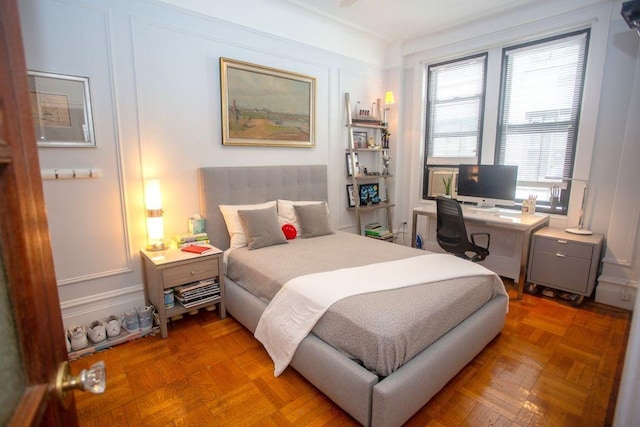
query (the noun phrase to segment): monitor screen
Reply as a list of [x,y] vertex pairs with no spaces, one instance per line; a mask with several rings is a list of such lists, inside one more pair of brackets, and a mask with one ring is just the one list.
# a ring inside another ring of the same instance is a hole
[[460,165],[459,168],[457,198],[460,201],[474,202],[481,206],[493,206],[498,205],[513,206],[515,201],[516,188],[517,182],[517,166],[501,165]]

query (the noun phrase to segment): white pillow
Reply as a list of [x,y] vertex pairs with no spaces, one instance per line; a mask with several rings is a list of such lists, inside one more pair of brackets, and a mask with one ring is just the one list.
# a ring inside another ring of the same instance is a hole
[[301,230],[298,221],[294,208],[295,205],[301,206],[305,205],[324,204],[327,208],[327,215],[329,214],[328,207],[324,201],[295,201],[277,199],[277,208],[279,221],[281,226],[285,224],[289,224],[293,225],[296,229],[297,235],[301,235]]
[[276,207],[276,201],[265,202],[265,203],[245,205],[219,205],[219,208],[224,218],[230,238],[230,249],[234,249],[247,246],[248,242],[243,230],[241,221],[238,212],[240,210],[247,210],[264,209],[272,207]]

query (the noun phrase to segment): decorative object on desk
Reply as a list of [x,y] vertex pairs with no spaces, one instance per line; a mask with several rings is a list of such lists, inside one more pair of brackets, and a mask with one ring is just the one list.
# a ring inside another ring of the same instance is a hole
[[28,83],[30,92],[31,108],[35,129],[37,145],[41,147],[96,147],[95,142],[89,88],[89,78],[32,71],[28,71]]
[[383,116],[383,120],[382,125],[385,126],[387,125],[387,113],[390,109],[390,107],[388,106],[395,104],[395,101],[394,96],[392,91],[387,91],[385,94],[385,104]]
[[[354,170],[354,166],[355,168],[355,172],[357,176],[359,172],[359,158],[358,153],[346,153],[347,177],[348,176],[353,176]],[[353,158],[352,160],[352,156],[353,154]]]
[[377,145],[376,147],[375,138],[372,134],[368,138],[367,143],[367,147],[370,149],[380,148]]
[[220,57],[221,79],[222,125],[222,145],[306,147],[315,147],[315,78],[299,74]]
[[561,191],[559,186],[557,185],[553,185],[550,189],[550,204],[552,209],[555,209],[558,205],[560,201],[560,195]]
[[147,217],[147,232],[148,244],[146,250],[153,251],[165,250],[167,247],[164,242],[163,218],[162,201],[160,181],[156,179],[152,179],[145,182],[145,202]]
[[367,206],[380,203],[379,191],[379,187],[377,183],[372,183],[370,184],[363,184],[359,186],[359,195],[360,205]]
[[533,195],[529,195],[528,199],[524,199],[522,202],[522,206],[521,211],[524,214],[531,214],[535,213],[537,196]]
[[365,148],[367,147],[368,135],[366,131],[354,131],[353,134],[353,143],[354,147],[352,148]]
[[354,187],[352,184],[350,184],[346,186],[348,207],[355,207]]

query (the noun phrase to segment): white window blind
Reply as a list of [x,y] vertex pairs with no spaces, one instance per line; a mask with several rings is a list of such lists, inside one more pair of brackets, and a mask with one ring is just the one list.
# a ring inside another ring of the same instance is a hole
[[487,54],[480,55],[451,62],[429,66],[428,71],[427,114],[427,164],[453,164],[462,161],[466,163],[477,162],[479,155],[484,104],[485,78]]
[[[530,194],[538,195],[538,204],[549,204],[550,211],[567,212],[568,192],[560,178],[572,176],[582,92],[589,32],[584,31],[557,38],[505,49],[500,118],[498,128],[497,163],[518,166],[518,188],[516,199],[526,198]],[[552,207],[550,197],[550,187],[557,185],[561,188],[560,200],[554,200]]]

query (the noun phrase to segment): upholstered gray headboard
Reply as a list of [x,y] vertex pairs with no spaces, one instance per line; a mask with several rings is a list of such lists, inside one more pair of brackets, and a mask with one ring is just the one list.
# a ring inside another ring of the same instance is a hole
[[226,204],[246,204],[259,203],[278,199],[297,200],[320,200],[327,201],[328,196],[327,183],[327,170],[326,165],[306,165],[304,166],[268,166],[246,167],[208,167],[199,169],[200,201],[201,214],[206,220],[206,229],[212,244],[221,249],[227,249],[229,245],[229,238],[225,223],[218,206]]

